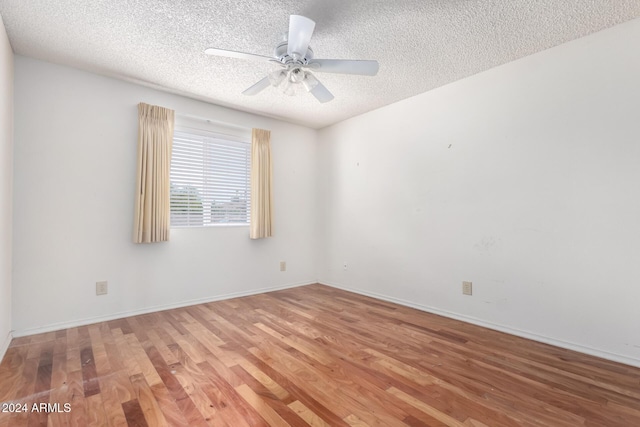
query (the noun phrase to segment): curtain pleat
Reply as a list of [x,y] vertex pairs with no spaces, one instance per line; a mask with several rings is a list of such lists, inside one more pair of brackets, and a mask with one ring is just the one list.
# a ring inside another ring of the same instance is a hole
[[139,128],[138,133],[138,156],[134,230],[133,239],[135,243],[146,243],[168,241],[170,228],[170,166],[174,127],[174,111],[166,108],[140,103],[138,109]]
[[270,141],[270,131],[261,129],[252,129],[251,185],[250,235],[250,239],[258,239],[272,236],[272,223],[273,219],[272,206],[272,167]]

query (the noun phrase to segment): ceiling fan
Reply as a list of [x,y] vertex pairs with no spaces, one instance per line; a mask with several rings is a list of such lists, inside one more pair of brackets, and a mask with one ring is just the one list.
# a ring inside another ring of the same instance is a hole
[[377,74],[379,67],[378,61],[372,60],[314,59],[313,51],[309,45],[315,26],[315,22],[303,16],[291,15],[290,19],[288,37],[276,47],[272,57],[215,48],[209,48],[205,50],[205,54],[234,58],[263,61],[271,61],[280,65],[281,69],[274,71],[244,91],[243,95],[255,95],[270,86],[278,87],[285,93],[289,95],[295,94],[295,88],[301,86],[321,103],[331,101],[335,96],[317,79],[311,71],[318,72],[373,76]]

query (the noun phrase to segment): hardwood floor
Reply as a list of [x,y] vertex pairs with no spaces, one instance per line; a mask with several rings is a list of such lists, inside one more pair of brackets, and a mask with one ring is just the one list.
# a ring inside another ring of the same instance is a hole
[[0,427],[41,425],[114,426],[313,426],[625,426],[640,426],[640,369],[576,353],[320,285],[311,286],[177,309],[16,339],[0,365],[0,406]]

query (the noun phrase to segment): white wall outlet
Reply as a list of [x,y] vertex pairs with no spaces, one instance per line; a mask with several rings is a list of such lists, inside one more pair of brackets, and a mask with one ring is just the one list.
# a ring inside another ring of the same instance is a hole
[[343,265],[343,270],[346,271],[348,270],[348,267],[347,262],[344,262]]
[[104,295],[108,294],[108,282],[106,281],[99,281],[97,282],[96,283],[96,295]]
[[286,271],[286,261],[281,261],[280,264],[280,271],[282,272]]
[[465,295],[472,295],[472,282],[464,281],[462,283],[462,293]]

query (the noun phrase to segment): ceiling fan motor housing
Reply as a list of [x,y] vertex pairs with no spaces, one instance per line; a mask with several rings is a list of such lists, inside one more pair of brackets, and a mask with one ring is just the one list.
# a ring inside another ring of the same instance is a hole
[[[297,60],[288,54],[288,41],[286,40],[278,44],[274,51],[274,55],[281,63],[286,65],[291,62],[295,61]],[[305,54],[302,58],[298,58],[297,61],[302,65],[306,65],[314,57],[312,48],[309,46]]]

